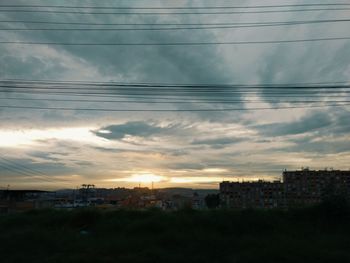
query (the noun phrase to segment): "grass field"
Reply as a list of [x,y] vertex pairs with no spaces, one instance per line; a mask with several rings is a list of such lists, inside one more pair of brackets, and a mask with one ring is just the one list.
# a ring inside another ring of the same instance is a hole
[[47,210],[0,216],[0,262],[66,262],[181,262],[336,262],[350,262],[350,227],[348,210],[319,207],[302,210],[284,211],[227,211],[223,210],[205,211],[196,211],[188,210],[173,212],[164,212],[155,210],[145,211],[126,211],[104,212],[94,210],[60,211]]

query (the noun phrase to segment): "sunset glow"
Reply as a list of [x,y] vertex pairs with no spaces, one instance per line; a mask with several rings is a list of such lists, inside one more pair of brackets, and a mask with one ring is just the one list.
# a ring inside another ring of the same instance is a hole
[[115,182],[121,182],[140,183],[148,183],[166,181],[167,179],[166,177],[157,175],[150,173],[139,173],[137,174],[133,174],[132,176],[124,178],[110,179],[106,181]]
[[40,129],[42,130],[34,129],[6,130],[0,130],[0,147],[23,147],[32,145],[36,144],[40,144],[40,141],[53,139],[58,140],[67,140],[79,142],[86,142],[100,144],[104,142],[101,138],[97,137],[91,132],[92,128],[88,127],[79,127],[77,128],[68,128],[46,129]]

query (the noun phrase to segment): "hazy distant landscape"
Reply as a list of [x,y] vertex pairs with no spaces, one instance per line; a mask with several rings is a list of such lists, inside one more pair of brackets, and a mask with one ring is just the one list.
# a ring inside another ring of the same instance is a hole
[[221,210],[203,211],[185,210],[174,212],[163,212],[158,210],[140,211],[125,211],[104,212],[96,210],[56,211],[50,210],[33,211],[20,214],[4,215],[0,217],[0,244],[1,262],[150,262],[346,262],[350,260],[349,248],[350,241],[349,208],[345,206],[337,206],[324,204],[316,207],[288,212],[273,210],[267,211],[249,210],[235,211]]

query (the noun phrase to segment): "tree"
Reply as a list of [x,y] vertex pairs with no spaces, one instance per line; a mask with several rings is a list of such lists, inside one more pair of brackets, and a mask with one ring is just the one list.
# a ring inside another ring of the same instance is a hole
[[218,194],[209,194],[205,197],[205,201],[206,205],[209,209],[213,209],[219,207],[220,203],[220,195]]

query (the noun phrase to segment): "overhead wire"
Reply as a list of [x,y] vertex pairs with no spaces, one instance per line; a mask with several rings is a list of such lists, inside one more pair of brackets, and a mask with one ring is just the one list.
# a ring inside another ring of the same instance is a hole
[[339,85],[346,86],[350,86],[350,80],[342,81],[314,82],[304,82],[282,83],[255,83],[251,84],[233,83],[175,83],[145,82],[137,82],[95,81],[69,80],[59,80],[37,79],[14,79],[8,78],[6,79],[0,79],[0,83],[5,83],[9,84],[14,83],[11,85],[20,84],[51,85],[63,85],[82,86],[80,85],[89,86],[112,86],[153,87],[214,87],[244,87],[265,88],[298,87],[307,88],[309,87],[314,88],[318,88],[334,86]]
[[[34,174],[32,175],[43,177],[47,180],[55,180],[55,179],[50,177],[46,174],[41,172],[42,171],[35,170],[31,168],[25,166],[19,163],[18,163],[6,158],[2,155],[1,154],[0,159],[9,163],[17,168],[29,173]],[[62,179],[58,179],[60,180],[67,181],[63,179]]]
[[212,86],[219,87],[252,87],[267,88],[296,87],[309,88],[307,87],[316,88],[331,87],[336,85],[349,86],[350,84],[350,80],[341,81],[305,82],[281,83],[255,83],[251,84],[235,83],[174,83],[146,82],[142,82],[100,81],[67,80],[60,80],[38,79],[15,79],[7,78],[5,79],[0,79],[0,83],[24,84],[49,85],[71,85],[98,86],[130,86],[134,87],[138,86],[147,87],[214,87]]
[[197,104],[206,103],[233,104],[237,103],[239,104],[243,102],[246,103],[256,103],[256,104],[269,102],[276,103],[336,103],[350,103],[350,100],[311,100],[313,99],[307,100],[292,100],[283,101],[274,99],[274,100],[269,99],[257,100],[242,99],[236,100],[228,100],[230,99],[222,100],[194,100],[196,99],[191,100],[183,101],[185,100],[169,101],[150,100],[144,101],[146,100],[94,100],[72,99],[63,99],[41,98],[31,98],[11,97],[7,97],[1,98],[0,96],[0,100],[10,100],[29,101],[33,101],[66,102],[101,103],[128,103],[135,104],[133,103],[142,104]]
[[[168,95],[185,96],[185,97],[193,95],[199,96],[206,95],[217,95],[221,94],[226,95],[230,94],[235,95],[253,95],[262,93],[266,95],[294,95],[301,94],[294,91],[264,91],[260,90],[252,91],[223,90],[200,90],[180,90],[182,89],[165,91],[155,90],[148,90],[144,91],[140,90],[137,91],[133,90],[117,90],[113,89],[111,90],[97,90],[101,92],[80,92],[80,94],[101,95],[112,95],[116,93],[122,95],[127,96],[140,95],[144,96],[146,95],[151,96]],[[321,92],[324,94],[350,94],[350,90],[329,90]],[[64,94],[78,94],[77,91],[72,90],[72,91],[57,92],[54,90],[48,89],[44,89],[44,92],[50,91],[49,92]],[[302,95],[313,95],[316,91],[306,90],[308,91],[303,91]],[[2,92],[9,92],[9,90],[0,90]],[[36,88],[35,90],[40,90],[40,88]]]
[[[0,108],[15,109],[54,110],[95,111],[125,112],[142,111],[158,112],[179,111],[221,111],[254,110],[283,109],[345,106],[349,105],[349,101],[344,100],[344,95],[350,94],[350,86],[347,81],[308,83],[299,84],[297,83],[273,84],[254,84],[250,85],[226,84],[190,84],[168,83],[142,83],[82,81],[31,80],[13,79],[0,79],[0,92],[14,94],[17,92],[24,92],[24,94],[51,95],[51,93],[61,96],[88,96],[99,97],[116,95],[129,101],[115,100],[109,100],[108,103],[119,103],[166,104],[177,103],[175,99],[181,99],[180,104],[200,104],[209,103],[236,104],[244,102],[248,104],[253,102],[249,100],[249,96],[263,96],[265,99],[278,98],[280,103],[294,103],[298,105],[293,106],[238,108],[214,108],[168,109],[130,109],[67,107],[48,107],[17,105],[0,105]],[[102,103],[102,100],[80,99],[65,99],[64,102],[79,102]],[[226,98],[229,94],[241,97],[246,101],[232,100],[235,98]],[[28,100],[37,101],[50,101],[43,98],[28,98]],[[328,100],[331,97],[343,98],[343,101],[335,100]],[[282,98],[293,98],[293,101],[283,101]],[[51,101],[58,101],[62,102],[64,99],[51,99]],[[141,101],[130,101],[131,96],[136,99]],[[166,98],[170,101],[164,101],[163,95],[167,95]],[[254,102],[259,103],[267,102],[263,100]],[[296,99],[297,97],[305,99],[302,101]],[[12,97],[8,100],[17,100]],[[148,101],[143,101],[143,99],[148,99]],[[224,100],[221,96],[225,96]]]
[[110,83],[106,82],[102,83],[81,83],[77,82],[73,83],[52,83],[48,82],[36,83],[31,82],[15,83],[0,80],[0,88],[23,89],[32,89],[55,90],[53,89],[64,90],[66,89],[71,90],[134,90],[164,90],[168,91],[175,90],[195,90],[199,91],[206,90],[230,89],[242,91],[242,89],[247,90],[258,90],[263,88],[266,89],[291,90],[295,89],[299,90],[304,89],[349,89],[350,85],[347,82],[321,85],[305,84],[278,84],[268,85],[248,84],[244,85],[230,84],[189,84],[172,84],[128,83]]
[[[332,23],[349,22],[350,19],[337,19],[333,20],[319,20],[311,21],[289,22],[263,23],[258,24],[236,25],[228,23],[214,23],[211,25],[207,26],[204,24],[197,24],[197,26],[183,27],[181,24],[176,27],[163,27],[157,28],[153,27],[147,28],[27,28],[0,28],[0,31],[165,31],[188,30],[208,30],[225,29],[248,28],[278,27],[285,26],[305,25],[327,23]],[[158,26],[163,24],[155,24]]]
[[225,11],[205,12],[199,11],[201,12],[107,12],[85,11],[76,11],[54,10],[33,10],[19,9],[21,10],[15,9],[0,9],[0,13],[36,13],[59,14],[64,14],[87,15],[220,15],[243,14],[253,14],[276,13],[280,13],[303,12],[309,12],[332,11],[345,11],[350,10],[350,8],[344,7],[340,8],[336,7],[334,8],[308,8],[304,9],[272,10],[266,10],[244,11]]
[[132,23],[116,22],[112,23],[112,22],[107,23],[85,22],[73,22],[51,21],[44,21],[22,20],[0,20],[0,23],[12,23],[35,24],[39,24],[62,25],[69,25],[92,26],[247,26],[251,25],[252,26],[256,25],[258,26],[273,25],[296,24],[321,23],[344,22],[348,22],[350,19],[324,19],[322,20],[305,20],[283,21],[270,21],[248,22],[224,22],[202,23],[142,23]]
[[40,81],[36,83],[31,81],[20,81],[16,82],[8,80],[2,80],[6,85],[0,85],[0,92],[14,94],[32,94],[43,95],[72,96],[87,97],[91,96],[98,97],[113,97],[141,99],[161,99],[174,100],[174,98],[189,99],[185,97],[195,97],[198,99],[205,99],[204,95],[210,95],[212,100],[217,97],[228,95],[251,96],[262,95],[266,97],[290,97],[311,96],[315,98],[326,95],[329,97],[340,97],[349,93],[350,86],[344,82],[338,82],[338,84],[333,85],[325,83],[320,83],[317,87],[312,83],[308,83],[304,86],[292,83],[281,85],[273,85],[269,86],[263,85],[236,85],[204,84],[200,85],[196,84],[171,84],[131,83],[103,82],[99,83],[95,82],[88,83],[80,82],[70,82]]
[[350,103],[344,103],[340,104],[327,104],[319,105],[297,106],[286,106],[266,107],[244,108],[214,108],[216,109],[211,108],[191,109],[120,109],[98,108],[84,108],[62,107],[41,107],[31,106],[9,105],[0,105],[0,108],[13,109],[21,109],[44,110],[67,111],[87,111],[110,112],[214,112],[237,111],[246,111],[269,110],[277,110],[290,109],[313,108],[337,107],[350,105]]
[[[27,173],[21,170],[16,169],[16,167],[11,166],[8,164],[0,161],[0,167],[2,167],[2,168],[7,170],[13,173],[25,176],[32,179],[36,179],[40,181],[41,179],[36,176],[33,175],[29,173]],[[42,181],[49,182],[45,180],[44,180]]]
[[220,45],[245,45],[268,44],[280,44],[293,43],[312,42],[329,41],[350,40],[350,36],[348,37],[332,37],[320,38],[302,39],[280,40],[253,41],[239,41],[217,42],[176,42],[170,43],[172,42],[164,43],[131,43],[100,43],[92,42],[88,43],[84,42],[79,43],[73,42],[43,42],[21,41],[0,41],[0,44],[23,45],[45,45],[50,46],[48,45],[69,46],[129,46],[127,47],[136,46],[197,46]]
[[68,83],[54,84],[49,82],[45,83],[22,82],[18,83],[4,81],[5,86],[0,79],[0,92],[28,91],[34,92],[41,91],[49,93],[74,94],[80,93],[84,94],[101,95],[119,93],[126,96],[129,95],[180,95],[187,96],[192,94],[196,95],[209,94],[256,94],[263,90],[265,95],[270,94],[293,95],[302,90],[304,95],[314,94],[315,90],[321,91],[325,94],[349,93],[350,85],[346,84],[340,85],[309,85],[303,86],[299,85],[263,86],[246,85],[248,86],[209,84],[202,85],[154,84],[134,84],[112,83]]
[[0,8],[58,8],[81,9],[126,9],[130,10],[145,9],[149,10],[156,9],[177,9],[181,10],[194,9],[245,9],[268,8],[273,8],[296,7],[331,6],[349,6],[349,3],[307,3],[298,4],[294,4],[272,5],[251,5],[237,6],[239,5],[231,6],[186,6],[188,7],[180,6],[135,6],[131,7],[121,6],[120,7],[114,6],[83,6],[61,5],[22,5],[18,4],[16,5],[4,4],[0,5]]
[[[148,94],[126,95],[116,94],[107,94],[99,93],[101,94],[91,93],[80,93],[68,92],[70,93],[64,92],[50,92],[42,93],[44,92],[26,91],[6,91],[0,90],[0,93],[21,94],[30,94],[52,96],[71,96],[78,97],[111,98],[122,98],[145,99],[153,99],[172,100],[175,98],[183,100],[192,100],[187,97],[194,97],[193,95],[186,97],[182,96],[174,95],[156,95]],[[306,96],[302,94],[269,94],[265,97],[274,98],[296,98],[300,97],[304,98]],[[335,95],[331,94],[327,94],[327,97],[338,98],[343,98],[345,94],[339,94]],[[211,93],[210,98],[222,98],[227,99],[227,94],[221,95],[212,95]],[[325,96],[321,94],[312,94],[312,97],[317,98],[321,98]],[[197,95],[196,98],[202,101],[207,99],[206,97]],[[255,93],[257,94],[252,95],[265,95],[263,94]]]
[[[47,175],[41,172],[27,167],[18,163],[12,161],[6,158],[1,155],[0,158],[3,162],[4,165],[4,161],[6,162],[5,164],[8,168],[8,170],[18,173],[20,173],[23,175],[40,180],[44,180],[43,181],[52,183],[53,182],[57,182],[57,180],[57,179],[50,177]],[[58,181],[65,181],[67,180],[59,179]]]

